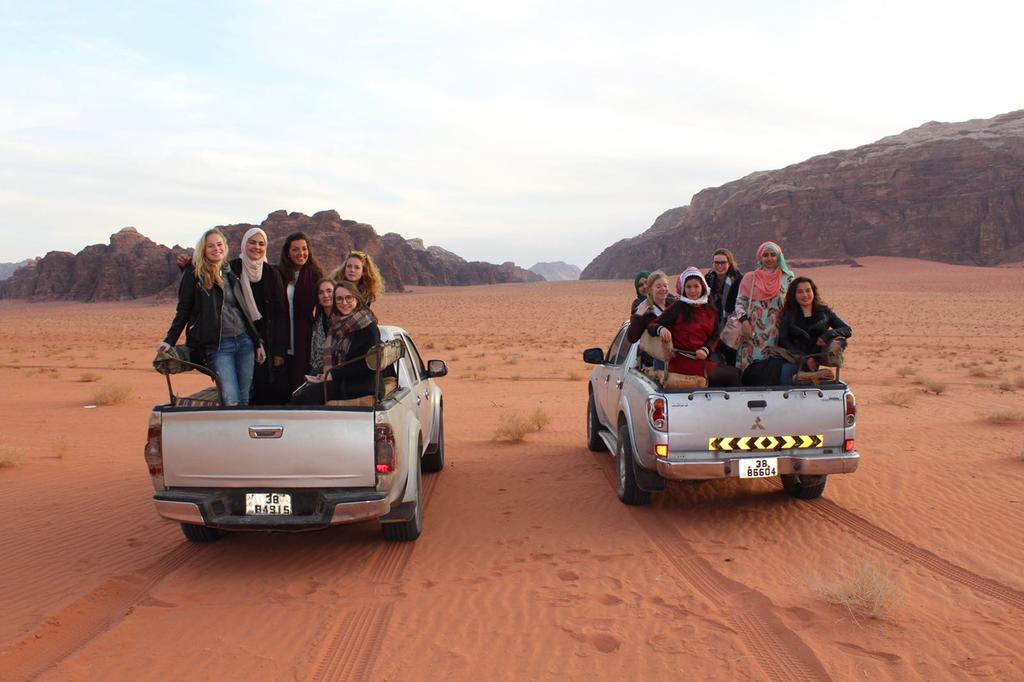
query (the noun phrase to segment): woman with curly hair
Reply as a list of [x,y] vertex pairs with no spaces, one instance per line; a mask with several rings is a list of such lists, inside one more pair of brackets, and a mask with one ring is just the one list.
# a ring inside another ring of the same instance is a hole
[[[847,340],[852,334],[852,329],[820,297],[816,284],[809,277],[797,277],[792,281],[786,293],[784,306],[779,325],[778,345],[796,355],[806,358],[806,363],[811,372],[818,369],[817,360],[811,356],[818,354],[837,338],[844,347]],[[781,385],[791,385],[800,367],[788,361],[781,369]]]
[[370,256],[362,251],[352,250],[346,257],[341,266],[333,271],[329,277],[337,283],[347,281],[356,285],[366,306],[369,306],[383,294],[384,288],[384,281],[377,267]]
[[278,269],[285,287],[289,306],[290,334],[287,354],[288,372],[291,390],[302,384],[309,370],[313,317],[316,304],[316,284],[323,276],[323,270],[312,253],[309,237],[300,231],[286,237],[281,251]]

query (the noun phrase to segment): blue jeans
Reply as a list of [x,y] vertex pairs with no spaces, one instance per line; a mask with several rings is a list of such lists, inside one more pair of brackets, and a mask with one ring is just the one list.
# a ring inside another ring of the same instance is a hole
[[255,350],[252,339],[246,334],[222,340],[218,349],[206,351],[209,365],[220,381],[225,405],[248,405],[253,378],[255,362]]
[[797,365],[787,362],[782,366],[781,370],[780,385],[794,385],[794,378],[799,369]]

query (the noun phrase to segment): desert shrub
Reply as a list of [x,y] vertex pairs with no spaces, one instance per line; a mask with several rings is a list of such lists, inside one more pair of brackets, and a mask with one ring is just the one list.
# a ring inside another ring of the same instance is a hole
[[530,424],[523,417],[517,413],[509,413],[504,415],[500,418],[498,426],[495,432],[495,439],[513,442],[518,442],[522,441],[525,435],[534,430]]
[[85,372],[79,376],[78,381],[84,383],[89,383],[99,381],[102,376],[94,372]]
[[129,399],[132,393],[131,387],[122,385],[111,385],[96,390],[92,395],[92,402],[99,406],[106,406],[118,404],[124,402]]
[[69,449],[67,441],[62,436],[51,444],[51,451],[55,459],[63,459]]
[[922,380],[921,383],[924,391],[940,395],[945,392],[947,388],[947,384],[939,381],[931,380]]
[[426,343],[423,347],[426,349],[431,350],[435,348],[435,343],[432,341]]
[[1006,382],[998,384],[998,389],[1002,391],[1012,392],[1015,388],[1013,384]]
[[897,371],[898,376],[905,378],[912,376],[916,373],[915,369],[906,365],[905,365],[898,368]]
[[883,403],[905,408],[910,406],[913,401],[913,397],[909,391],[894,391],[882,395],[881,400]]
[[13,467],[16,463],[16,451],[10,446],[3,445],[5,446],[0,446],[0,469]]
[[566,375],[567,380],[572,381],[576,381],[580,379],[581,375],[577,371],[573,370],[569,370]]
[[1011,409],[1001,409],[989,413],[986,418],[988,422],[998,425],[1006,425],[1011,424],[1024,423],[1024,411]]
[[980,366],[974,366],[969,369],[969,373],[971,377],[981,378],[989,376],[986,369]]
[[538,405],[529,416],[528,421],[535,431],[539,431],[549,424],[551,420],[550,416]]
[[894,586],[887,572],[873,562],[865,560],[857,564],[851,576],[844,576],[832,583],[820,583],[814,587],[828,602],[846,607],[854,618],[864,617],[878,619],[890,619],[895,609],[897,598]]

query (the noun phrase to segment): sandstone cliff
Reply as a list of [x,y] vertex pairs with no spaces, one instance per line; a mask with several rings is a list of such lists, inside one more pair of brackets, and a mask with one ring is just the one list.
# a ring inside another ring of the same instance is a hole
[[542,276],[548,281],[567,281],[578,280],[581,272],[580,267],[560,261],[554,262],[538,262],[529,268],[530,271]]
[[667,210],[645,233],[612,244],[584,269],[581,279],[632,277],[636,271],[658,267],[676,272],[693,263],[708,268],[714,248],[729,247],[747,269],[759,244],[767,239],[781,243],[788,258],[841,259],[872,255],[898,256],[964,264],[989,265],[1024,260],[1024,109],[988,119],[954,123],[930,123],[852,150],[835,151],[779,170],[757,172],[727,184],[696,193],[689,206]]
[[[405,286],[459,285],[538,281],[543,278],[510,262],[498,265],[480,262],[469,262],[439,247],[424,247],[420,239],[407,240],[395,233],[379,236],[372,226],[341,218],[335,210],[322,211],[310,216],[281,210],[271,213],[260,225],[269,236],[268,261],[277,264],[285,236],[300,230],[309,236],[315,256],[328,272],[338,265],[348,251],[355,249],[369,253],[382,272],[388,291],[403,291]],[[179,271],[175,264],[176,254],[191,251],[180,246],[170,248],[155,243],[142,235],[134,228],[128,227],[111,236],[109,245],[91,245],[77,254],[54,252],[16,271],[12,277],[0,283],[0,298],[26,298],[36,300],[57,300],[104,301],[132,299],[155,295],[172,296],[176,293]],[[238,257],[242,235],[254,225],[236,224],[221,227],[229,242],[230,258]]]

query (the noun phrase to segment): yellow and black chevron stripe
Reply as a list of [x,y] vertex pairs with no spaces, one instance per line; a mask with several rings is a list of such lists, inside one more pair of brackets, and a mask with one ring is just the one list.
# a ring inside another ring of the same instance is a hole
[[708,449],[712,451],[772,451],[796,449],[817,448],[823,447],[824,435],[751,436],[737,437],[713,437],[709,439]]

